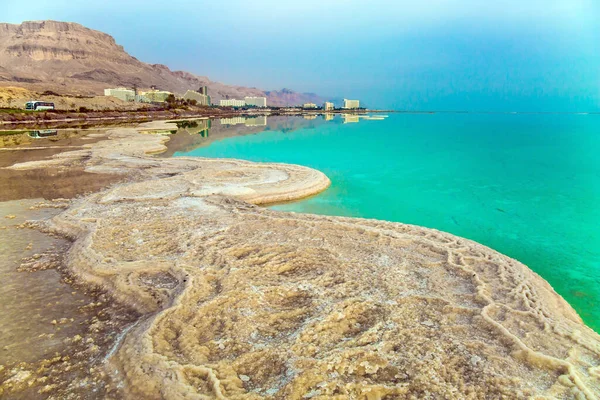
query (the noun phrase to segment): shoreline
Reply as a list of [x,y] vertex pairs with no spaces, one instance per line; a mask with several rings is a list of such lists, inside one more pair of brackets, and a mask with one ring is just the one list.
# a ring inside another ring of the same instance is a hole
[[[387,112],[391,113],[395,111],[365,109],[357,110],[332,110],[327,112],[320,110],[299,110],[295,111],[275,110],[233,110],[214,108],[209,108],[205,110],[171,110],[153,111],[149,110],[131,111],[106,111],[74,112],[44,113],[24,112],[16,114],[6,114],[0,113],[0,126],[29,125],[50,126],[57,124],[85,122],[89,123],[120,120],[130,123],[161,120],[166,121],[182,119],[213,118],[226,118],[238,116],[296,116],[330,114],[359,114]],[[24,118],[16,120],[6,120],[11,115],[17,115]],[[50,115],[68,115],[64,118],[51,118]]]
[[[295,200],[324,191],[330,183],[326,175],[306,167],[236,160],[181,157],[164,160],[147,155],[164,150],[167,137],[140,134],[130,128],[109,130],[110,139],[42,160],[17,164],[9,169],[34,170],[52,165],[79,166],[92,173],[119,174],[129,181],[71,201],[66,210],[49,222],[45,229],[74,240],[67,255],[67,267],[80,281],[99,288],[145,316],[130,330],[108,363],[126,384],[126,397],[184,396],[198,391],[211,397],[282,396],[289,398],[342,395],[418,396],[425,390],[440,396],[467,389],[478,394],[502,393],[520,397],[538,394],[600,396],[600,370],[596,364],[569,357],[570,351],[600,362],[600,337],[584,324],[574,310],[540,277],[525,266],[482,245],[432,229],[384,221],[285,213],[259,208],[256,204]],[[138,125],[138,130],[168,129],[167,121]],[[424,351],[433,356],[427,365],[419,364]],[[458,373],[445,369],[450,364]]]

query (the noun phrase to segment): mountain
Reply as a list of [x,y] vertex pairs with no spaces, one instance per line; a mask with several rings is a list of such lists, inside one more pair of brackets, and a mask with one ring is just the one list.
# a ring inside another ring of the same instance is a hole
[[297,105],[307,103],[313,103],[321,105],[324,101],[324,99],[318,95],[314,93],[301,93],[295,92],[289,89],[284,88],[280,91],[266,91],[265,94],[269,99],[277,99],[281,104],[286,105]]
[[312,93],[300,93],[285,89],[278,91],[265,91],[255,88],[229,85],[212,81],[207,77],[199,76],[183,71],[171,71],[166,65],[145,63],[130,55],[108,34],[87,28],[77,23],[50,21],[28,21],[21,24],[0,23],[0,86],[20,86],[31,90],[44,91],[50,90],[63,94],[98,95],[103,93],[103,88],[120,86],[146,88],[154,86],[160,89],[182,94],[189,89],[195,90],[202,86],[208,86],[209,92],[214,102],[224,98],[242,98],[246,96],[267,96],[269,105],[293,105],[308,102],[322,103],[324,99]]

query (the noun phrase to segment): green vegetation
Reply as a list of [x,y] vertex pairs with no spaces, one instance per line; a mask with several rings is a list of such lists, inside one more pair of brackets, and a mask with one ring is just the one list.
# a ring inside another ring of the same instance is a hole
[[191,106],[198,106],[198,102],[196,100],[192,99],[188,100],[180,98],[177,98],[172,94],[167,97],[165,101],[167,110],[168,109],[186,109]]
[[4,136],[22,134],[26,133],[29,131],[19,130],[9,130],[5,131],[0,131],[0,136]]
[[174,105],[178,104],[176,103],[178,102],[176,98],[173,94],[169,94],[165,100],[165,101],[169,106]]
[[11,114],[21,114],[26,112],[25,110],[16,108],[0,108],[0,113]]

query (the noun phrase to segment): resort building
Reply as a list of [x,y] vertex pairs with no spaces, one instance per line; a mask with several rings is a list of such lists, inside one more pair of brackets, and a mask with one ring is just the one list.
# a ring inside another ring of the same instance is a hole
[[173,93],[166,91],[154,90],[150,90],[148,91],[140,91],[139,94],[147,99],[151,102],[165,102],[168,97],[173,94]]
[[112,89],[105,89],[104,91],[104,95],[107,96],[111,96],[127,102],[131,102],[135,100],[136,93],[133,89],[123,88],[116,88]]
[[222,99],[219,104],[220,106],[229,107],[243,107],[247,104],[244,100],[230,99]]
[[245,100],[246,105],[250,106],[261,107],[267,107],[267,101],[266,97],[245,97],[244,102]]
[[302,107],[302,108],[307,109],[316,109],[317,107],[317,105],[313,103],[304,103]]
[[211,100],[209,95],[199,92],[191,90],[188,90],[183,97],[184,100],[196,100],[197,104],[200,105],[207,106],[211,105]]
[[323,106],[323,110],[325,111],[329,111],[334,109],[334,103],[330,102],[325,102]]
[[150,99],[142,95],[136,93],[134,102],[145,103],[151,103]]
[[360,105],[359,100],[354,100],[344,99],[343,102],[343,109],[356,109],[360,108]]

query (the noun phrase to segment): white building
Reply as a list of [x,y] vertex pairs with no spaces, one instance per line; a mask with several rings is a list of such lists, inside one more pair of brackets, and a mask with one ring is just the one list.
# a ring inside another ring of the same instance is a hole
[[323,106],[323,110],[325,111],[329,111],[334,109],[334,103],[330,102],[325,102]]
[[141,91],[140,90],[139,95],[143,96],[152,102],[166,102],[166,99],[171,95],[173,95],[173,93],[166,91],[151,89],[152,90],[145,91]]
[[246,105],[250,106],[263,107],[267,107],[267,101],[266,97],[245,97],[244,102],[245,100]]
[[183,99],[188,100],[196,100],[197,104],[207,106],[211,105],[211,103],[210,96],[195,91],[189,90],[188,90],[183,97]]
[[222,99],[219,104],[220,106],[227,107],[244,107],[246,104],[245,100],[229,99]]
[[360,105],[359,100],[354,100],[344,99],[343,104],[343,108],[346,109],[356,109],[360,108]]
[[317,107],[318,106],[314,103],[304,103],[302,107],[302,108],[307,109],[316,109]]
[[104,95],[107,96],[111,96],[127,102],[131,102],[135,100],[135,91],[131,89],[123,88],[116,88],[112,89],[105,89],[104,91]]

